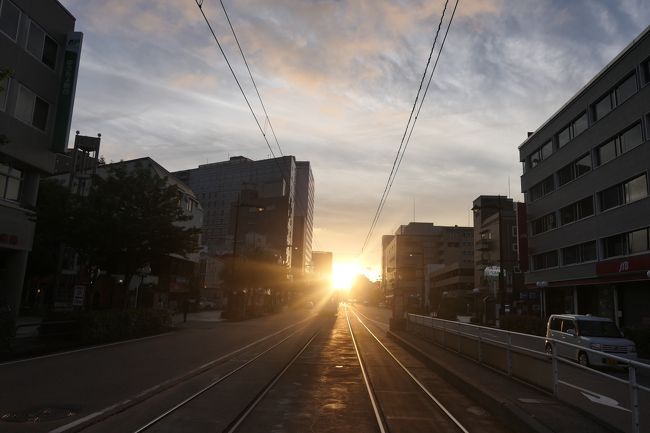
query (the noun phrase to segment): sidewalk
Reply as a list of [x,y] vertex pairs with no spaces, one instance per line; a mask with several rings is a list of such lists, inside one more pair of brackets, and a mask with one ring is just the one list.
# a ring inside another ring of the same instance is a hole
[[515,431],[530,431],[538,433],[602,433],[615,431],[582,412],[572,408],[557,400],[551,395],[505,376],[464,357],[403,331],[388,331],[387,335],[409,350],[426,359],[430,367],[442,374],[453,385],[467,395],[472,396],[494,415],[510,424]]
[[172,324],[175,326],[182,325],[185,323],[189,324],[191,322],[220,322],[226,320],[220,316],[222,316],[222,310],[207,310],[209,311],[204,311],[187,313],[187,322],[184,321],[184,313],[175,313],[172,318]]

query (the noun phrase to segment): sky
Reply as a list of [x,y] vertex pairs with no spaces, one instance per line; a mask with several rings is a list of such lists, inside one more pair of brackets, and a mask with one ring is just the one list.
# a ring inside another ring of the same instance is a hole
[[[283,153],[311,162],[315,180],[314,250],[333,251],[338,266],[360,266],[376,273],[381,261],[381,235],[394,233],[398,226],[412,221],[468,226],[472,201],[480,195],[501,194],[522,201],[518,147],[521,143],[650,24],[650,3],[646,0],[461,0],[431,85],[388,200],[367,249],[361,251],[407,123],[445,2],[414,0],[223,0],[260,92]],[[59,0],[77,18],[76,30],[85,33],[72,127],[85,135],[102,134],[102,154],[108,162],[150,156],[171,172],[241,155],[254,159],[269,158],[269,150],[194,0]],[[218,0],[203,0],[203,7],[265,131],[270,131]],[[445,23],[455,2],[449,2]]]

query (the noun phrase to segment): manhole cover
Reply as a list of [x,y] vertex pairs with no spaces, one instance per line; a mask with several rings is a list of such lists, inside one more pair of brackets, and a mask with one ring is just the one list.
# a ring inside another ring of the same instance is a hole
[[42,408],[34,408],[21,411],[13,411],[4,413],[0,416],[0,420],[8,422],[25,423],[31,423],[44,422],[58,420],[70,417],[76,415],[76,410],[72,408],[60,407],[44,407]]

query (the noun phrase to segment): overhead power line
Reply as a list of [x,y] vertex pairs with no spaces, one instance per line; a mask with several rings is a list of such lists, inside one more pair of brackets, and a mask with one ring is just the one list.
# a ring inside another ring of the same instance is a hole
[[[362,247],[362,253],[366,248],[371,238],[375,228],[378,222],[398,171],[420,111],[427,93],[441,53],[458,5],[459,0],[456,0],[454,8],[450,19],[448,23],[444,38],[440,48],[434,65],[430,74],[428,82],[420,100],[420,95],[424,81],[426,78],[431,61],[448,6],[449,0],[446,0],[437,28],[432,46],[429,55],[409,117],[388,178],[383,192],[378,205],[369,230]],[[413,118],[413,115],[417,106],[418,108]],[[418,107],[418,99],[420,103]]]
[[[265,115],[273,136],[278,149],[281,156],[284,156],[270,119],[257,86],[253,77],[249,66],[235,31],[223,2],[223,0],[220,0],[220,3],[234,37],[247,70],[252,83],[256,92],[261,105]],[[265,135],[265,131],[261,132]]]
[[[281,176],[288,186],[290,185],[289,176],[286,176],[284,171],[277,160],[278,158],[275,154],[264,130],[257,117],[229,60],[203,8],[204,0],[195,0],[198,7],[231,73],[252,115],[259,130],[263,137],[267,147],[269,150],[279,171]],[[222,1],[221,3],[222,7],[227,18],[236,41],[245,63],[254,86],[257,92],[256,86],[242,50]],[[301,210],[303,214],[307,215],[306,209],[298,199],[297,194],[295,197],[295,205]],[[274,132],[260,96],[259,91],[257,93],[265,112],[267,121],[275,138],[275,132]],[[278,147],[281,152],[278,142]]]

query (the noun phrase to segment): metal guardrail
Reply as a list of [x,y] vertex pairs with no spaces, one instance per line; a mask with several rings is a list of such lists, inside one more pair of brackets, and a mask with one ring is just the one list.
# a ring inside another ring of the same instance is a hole
[[[616,428],[631,433],[650,431],[650,365],[607,353],[549,338],[412,314],[408,314],[407,326],[408,330],[503,374],[523,381],[552,393],[556,398],[586,411]],[[572,360],[558,355],[558,348],[570,348],[596,354],[600,357],[609,359],[627,369],[626,376],[623,369],[609,373],[578,364]],[[639,373],[648,380],[648,386],[641,385],[638,379]],[[546,352],[547,343],[552,346],[551,354]]]

